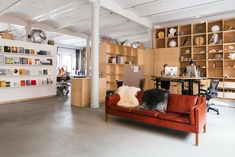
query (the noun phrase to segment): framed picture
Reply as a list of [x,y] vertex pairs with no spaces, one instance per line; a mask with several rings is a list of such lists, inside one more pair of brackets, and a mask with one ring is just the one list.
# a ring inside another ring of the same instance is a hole
[[11,47],[9,46],[4,46],[4,52],[10,53],[11,51]]
[[14,53],[18,53],[18,48],[14,46],[11,47],[11,52]]
[[24,51],[24,47],[18,47],[18,53],[20,54],[24,54],[25,52]]
[[25,49],[25,54],[30,54],[30,50],[29,49]]

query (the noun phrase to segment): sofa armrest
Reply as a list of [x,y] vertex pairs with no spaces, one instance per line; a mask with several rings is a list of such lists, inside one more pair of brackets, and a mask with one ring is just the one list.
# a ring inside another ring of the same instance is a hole
[[113,105],[117,105],[118,101],[120,100],[120,96],[117,94],[113,94],[115,95],[107,96],[106,95],[106,99],[105,103],[106,107]]
[[138,99],[140,106],[142,104],[142,100],[144,92],[142,91],[138,91],[136,95],[136,98]]
[[199,133],[199,132],[203,127],[206,123],[206,97],[200,97],[201,99],[200,105],[199,103],[195,108],[195,118],[196,128],[196,132]]

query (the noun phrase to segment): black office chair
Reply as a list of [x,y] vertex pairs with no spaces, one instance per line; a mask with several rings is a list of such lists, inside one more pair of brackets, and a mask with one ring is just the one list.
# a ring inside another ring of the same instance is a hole
[[207,112],[209,112],[211,110],[215,111],[217,114],[218,116],[219,114],[219,110],[217,108],[211,107],[216,104],[210,103],[209,105],[209,100],[212,98],[216,98],[218,94],[217,88],[219,83],[219,80],[213,80],[215,79],[211,80],[210,85],[207,90],[201,89],[200,91],[200,95],[202,95],[206,96],[207,104]]

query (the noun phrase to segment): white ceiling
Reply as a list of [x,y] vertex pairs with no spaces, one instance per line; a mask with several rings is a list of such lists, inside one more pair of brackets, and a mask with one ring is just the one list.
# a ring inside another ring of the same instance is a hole
[[[175,25],[187,22],[187,23],[202,20],[235,16],[235,0],[100,0],[101,5],[100,14],[100,32],[101,36],[110,37],[123,41],[127,39],[130,41],[140,41],[148,44],[148,29],[155,27]],[[91,5],[90,0],[12,0],[0,0],[1,5],[0,8],[0,21],[26,26],[30,23],[32,27],[47,30],[49,38],[54,38],[57,43],[71,46],[80,47],[85,45],[85,38],[91,34]],[[48,32],[58,32],[53,34]]]

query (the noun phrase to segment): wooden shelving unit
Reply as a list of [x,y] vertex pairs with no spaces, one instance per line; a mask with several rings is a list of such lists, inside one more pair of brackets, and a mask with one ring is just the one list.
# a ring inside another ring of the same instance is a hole
[[116,81],[117,80],[123,81],[124,79],[124,65],[126,64],[137,65],[141,59],[139,58],[138,57],[138,51],[140,51],[140,49],[134,48],[129,47],[115,44],[109,43],[101,43],[100,46],[100,72],[102,73],[102,77],[106,77],[106,80],[107,90],[114,90],[117,88]]
[[[220,90],[221,88],[219,96],[227,98],[231,98],[231,96],[235,97],[235,58],[230,58],[233,54],[235,57],[235,18],[230,18],[232,19],[227,19],[210,21],[201,23],[189,24],[182,25],[165,28],[160,28],[155,30],[156,34],[155,42],[156,40],[155,48],[169,48],[168,45],[170,39],[175,39],[177,42],[177,46],[179,49],[180,54],[179,58],[180,68],[179,67],[181,75],[185,72],[185,68],[189,63],[191,59],[195,60],[197,68],[201,71],[201,76],[207,77],[213,79],[220,79]],[[169,28],[175,28],[178,30],[175,37],[167,37]],[[164,31],[164,38],[158,38],[158,34],[160,31]],[[219,31],[213,32],[214,27],[219,27]],[[229,84],[230,88],[225,86]]]

